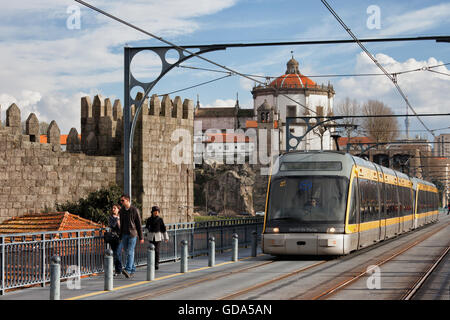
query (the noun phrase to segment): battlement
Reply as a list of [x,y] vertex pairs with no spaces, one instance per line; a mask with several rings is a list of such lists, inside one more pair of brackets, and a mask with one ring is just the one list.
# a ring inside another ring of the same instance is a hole
[[[2,131],[15,136],[19,141],[27,143],[40,143],[40,129],[38,117],[33,113],[30,114],[25,122],[25,133],[23,134],[21,115],[21,111],[17,105],[14,102],[6,111],[6,117],[5,122],[6,126],[2,130]],[[50,145],[53,151],[61,151],[60,137],[61,135],[60,130],[56,122],[53,119],[47,129],[47,144]],[[76,134],[76,129],[73,128]]]
[[121,148],[123,125],[123,112],[120,100],[116,99],[113,106],[109,98],[104,99],[101,95],[96,95],[92,104],[89,96],[81,98],[81,136],[80,147],[76,148],[89,155],[112,155],[121,153]]
[[[123,125],[123,110],[119,100],[115,100],[113,105],[110,99],[98,95],[91,101],[91,97],[82,97],[81,102],[81,138],[75,127],[71,129],[66,139],[66,153],[61,149],[61,133],[57,123],[53,120],[48,127],[46,143],[41,143],[39,120],[34,113],[29,115],[23,127],[20,108],[13,103],[6,112],[6,127],[0,127],[0,198],[0,220],[16,216],[28,212],[39,212],[45,208],[52,208],[56,202],[75,201],[93,191],[112,184],[123,185],[123,159],[122,155]],[[178,96],[172,101],[167,94],[161,100],[154,94],[150,99],[145,99],[139,116],[137,120],[132,158],[132,193],[142,205],[143,218],[150,216],[150,208],[154,205],[160,206],[162,215],[167,222],[185,221],[192,217],[193,203],[193,183],[194,173],[192,152],[185,152],[187,161],[180,164],[172,159],[172,154],[180,142],[172,137],[182,128],[183,137],[193,146],[193,124],[194,106],[192,100],[183,100]],[[136,108],[132,105],[131,112],[134,118]],[[142,92],[136,98],[142,99]]]
[[[161,102],[159,97],[155,94],[153,94],[150,99],[150,106],[149,103],[148,98],[146,98],[143,104],[142,109],[142,114],[145,115],[162,116],[160,117],[193,120],[193,116],[194,108],[192,100],[186,99],[182,102],[181,96],[176,96],[174,100],[171,100],[169,95],[164,95]],[[136,96],[136,100],[142,99],[143,94],[139,92]],[[134,104],[132,107],[132,113],[134,116]]]
[[[89,155],[117,155],[122,153],[123,139],[123,110],[120,100],[115,100],[113,106],[109,98],[104,99],[101,95],[96,95],[91,103],[90,97],[83,97],[81,100],[81,140],[78,147],[76,140],[78,136],[76,132],[71,132],[74,141],[69,148],[69,139],[67,150],[73,152],[81,151]],[[138,121],[149,121],[156,125],[168,121],[168,119],[193,120],[193,100],[185,99],[183,103],[181,99],[178,95],[172,102],[169,95],[165,95],[161,101],[155,93],[150,100],[150,104],[148,97],[144,100]],[[135,116],[136,106],[132,104],[131,109],[131,114],[132,118]],[[136,96],[136,100],[141,100],[144,94],[140,92]],[[161,119],[148,118],[147,115],[154,116],[159,116]],[[181,125],[181,121],[177,124]]]

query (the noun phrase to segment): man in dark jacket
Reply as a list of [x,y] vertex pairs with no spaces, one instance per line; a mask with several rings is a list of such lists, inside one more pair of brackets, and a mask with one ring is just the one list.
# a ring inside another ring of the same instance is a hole
[[155,269],[158,270],[159,268],[159,260],[160,244],[163,239],[166,243],[169,240],[167,230],[166,232],[166,227],[162,218],[158,215],[160,211],[159,206],[153,206],[152,208],[151,217],[148,218],[146,222],[146,228],[149,230],[148,239],[155,247]]
[[120,199],[122,207],[119,213],[120,215],[120,227],[121,243],[122,247],[125,251],[126,255],[126,263],[125,268],[121,271],[127,278],[131,277],[135,272],[136,268],[134,262],[134,255],[137,239],[139,237],[140,243],[144,243],[143,233],[142,232],[140,215],[138,209],[131,205],[130,198],[128,195],[122,195]]

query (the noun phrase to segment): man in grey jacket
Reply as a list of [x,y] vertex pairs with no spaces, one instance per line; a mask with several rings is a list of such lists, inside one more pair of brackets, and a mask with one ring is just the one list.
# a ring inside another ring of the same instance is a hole
[[131,277],[135,272],[136,268],[134,262],[134,255],[137,239],[139,237],[140,243],[144,243],[144,241],[141,224],[140,214],[138,209],[131,205],[130,198],[128,195],[122,195],[120,199],[122,206],[121,210],[119,211],[120,217],[120,225],[121,247],[125,250],[126,254],[126,263],[125,268],[121,271],[127,278]]

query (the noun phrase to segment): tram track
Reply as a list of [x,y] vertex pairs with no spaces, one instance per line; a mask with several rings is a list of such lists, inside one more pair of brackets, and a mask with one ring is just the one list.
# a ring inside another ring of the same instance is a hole
[[[395,253],[388,254],[384,256],[378,261],[374,263],[370,262],[365,263],[345,272],[336,278],[346,277],[338,283],[334,283],[331,287],[327,287],[326,289],[322,288],[320,294],[316,291],[314,295],[309,297],[301,296],[302,299],[320,300],[329,298],[330,297],[338,292],[361,278],[371,271],[376,267],[379,267],[384,264],[391,261],[395,258],[411,249],[420,243],[426,240],[432,236],[445,229],[450,223],[445,223],[444,225],[434,230],[428,232],[417,240],[410,244],[407,244],[399,249],[395,251]],[[291,298],[293,300],[299,299],[300,296],[296,296]],[[349,273],[354,275],[350,277],[348,275]]]
[[[441,226],[437,226],[431,230],[425,230],[429,227],[435,225],[428,225],[420,228],[426,232],[418,238],[411,241],[400,246],[394,253],[390,252],[377,257],[376,262],[374,259],[366,260],[354,267],[350,268],[328,280],[320,282],[309,291],[298,295],[287,297],[287,299],[294,300],[314,300],[327,299],[364,276],[370,271],[369,266],[380,266],[390,261],[409,250],[430,237],[446,228],[450,223],[448,222]],[[330,259],[310,261],[310,263],[292,271],[288,271],[271,279],[263,281],[216,298],[218,300],[225,300],[238,299],[242,296],[248,298],[249,293],[256,292],[252,299],[260,297],[261,289],[268,288],[264,293],[268,293],[273,289],[273,285],[279,283],[280,288],[287,284],[284,280],[300,275],[296,280],[317,276],[333,270],[339,265],[344,262],[350,262],[355,258],[382,246],[396,241],[413,233],[405,233],[397,237],[386,240],[362,249],[348,255]],[[127,296],[131,300],[145,300],[163,296],[217,280],[250,271],[279,262],[280,260],[276,259],[228,271],[215,271],[211,274],[198,278],[168,287],[162,288],[141,295]],[[410,291],[417,286],[419,287],[426,280],[420,281],[420,278]],[[432,272],[431,268],[427,271]]]
[[198,285],[207,282],[216,280],[233,275],[234,274],[245,272],[254,269],[268,265],[273,263],[276,261],[267,261],[255,265],[249,266],[235,270],[220,273],[216,272],[216,274],[210,275],[197,279],[190,281],[184,282],[181,284],[158,290],[139,296],[130,298],[129,300],[146,300],[155,297],[175,292],[179,290],[185,289],[194,285]]
[[[391,260],[412,248],[430,237],[446,228],[450,223],[446,223],[445,225],[434,230],[429,231],[413,242],[402,246],[401,249],[395,251],[395,253],[375,262],[372,260],[369,262],[365,261],[352,269],[344,272],[336,277],[339,281],[335,281],[333,286],[329,287],[330,281],[324,281],[318,285],[314,291],[314,295],[308,294],[301,294],[296,296],[290,297],[290,300],[313,300],[324,299],[335,293],[364,276],[370,271],[369,266],[379,266]],[[304,266],[301,268],[266,281],[248,287],[221,297],[217,300],[226,300],[235,299],[239,297],[269,286],[281,281],[300,274],[307,271],[312,271],[312,274],[317,274],[331,269],[345,261],[350,260],[362,255],[382,246],[391,243],[412,233],[406,233],[396,237],[380,242],[375,245],[362,249],[348,255],[334,259],[335,263],[331,263],[313,271],[313,269],[333,260],[320,261],[308,266]],[[431,226],[431,224],[420,228],[421,229]],[[354,276],[347,277],[350,272]],[[317,287],[319,288],[320,292],[317,292]],[[347,278],[342,281],[343,277]]]
[[435,261],[426,271],[422,276],[418,278],[412,287],[402,296],[401,300],[412,300],[416,294],[420,289],[425,282],[430,276],[437,267],[442,261],[445,256],[447,255],[450,250],[450,246],[447,246]]
[[296,275],[300,273],[308,270],[318,266],[327,262],[329,261],[325,260],[324,261],[320,261],[308,266],[299,269],[269,280],[250,287],[244,289],[228,295],[222,297],[217,300],[229,300],[258,289],[269,285],[285,279]]

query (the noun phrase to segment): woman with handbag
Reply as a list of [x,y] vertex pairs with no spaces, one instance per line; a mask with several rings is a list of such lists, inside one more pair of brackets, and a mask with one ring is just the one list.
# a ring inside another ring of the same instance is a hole
[[113,252],[115,270],[114,276],[121,274],[122,270],[121,255],[122,248],[120,238],[120,218],[119,214],[120,206],[115,203],[112,208],[111,216],[109,218],[109,222],[108,226],[112,235],[109,243]]
[[157,205],[152,207],[151,217],[148,218],[146,222],[146,228],[149,230],[148,239],[150,243],[154,244],[155,248],[155,269],[158,270],[159,268],[159,260],[160,244],[163,239],[167,243],[169,239],[163,219],[159,215],[160,209]]

